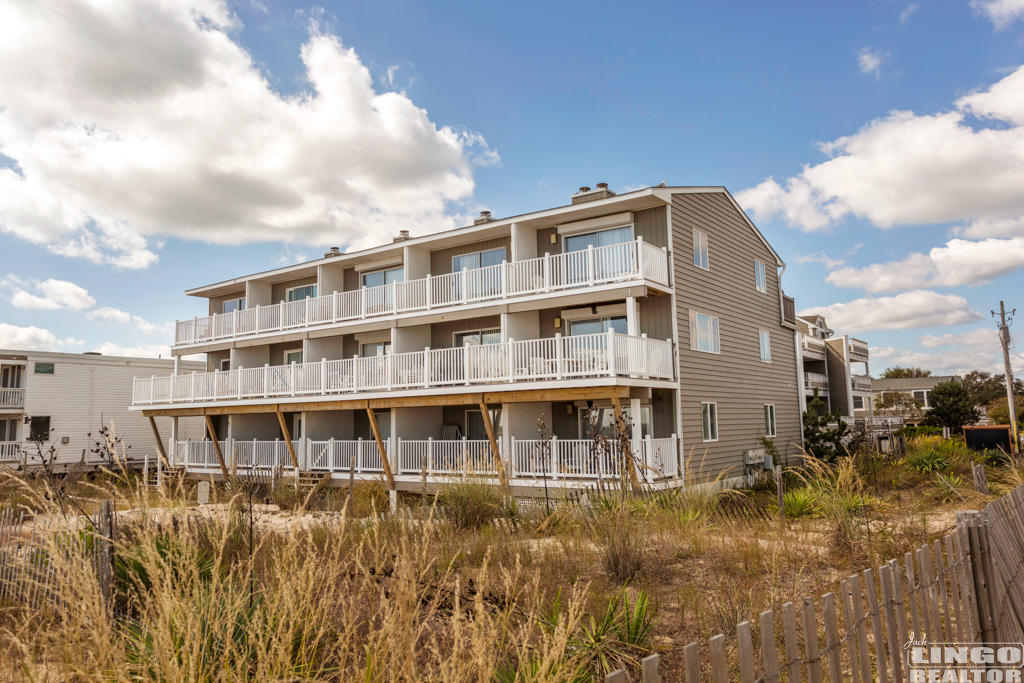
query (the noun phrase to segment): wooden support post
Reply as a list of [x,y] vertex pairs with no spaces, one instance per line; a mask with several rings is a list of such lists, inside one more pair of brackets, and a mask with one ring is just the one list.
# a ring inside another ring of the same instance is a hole
[[299,468],[299,464],[295,453],[290,431],[283,413],[277,410],[276,415],[279,423],[283,438],[284,438],[289,456],[296,473],[296,477],[298,476]]
[[503,488],[508,486],[507,474],[502,457],[498,447],[492,421],[487,404],[481,401],[479,407],[484,425],[496,463],[500,483]]
[[213,447],[223,476],[226,482],[230,479],[229,472],[226,466],[224,458],[213,423],[209,415],[204,415],[204,417],[208,433],[212,441]]
[[148,419],[154,435],[158,455],[163,462],[164,467],[169,471],[171,467],[163,445],[160,433],[154,417],[150,416]]
[[[640,489],[632,453],[632,447],[627,439],[622,439],[620,434],[619,442],[622,446],[626,469],[634,493],[638,493]],[[616,420],[617,434],[621,426],[625,424],[619,397],[613,396],[611,400]]]
[[395,482],[388,457],[374,412],[369,403],[367,403],[366,410],[368,418],[377,446],[381,460],[388,489],[391,491],[395,491]]

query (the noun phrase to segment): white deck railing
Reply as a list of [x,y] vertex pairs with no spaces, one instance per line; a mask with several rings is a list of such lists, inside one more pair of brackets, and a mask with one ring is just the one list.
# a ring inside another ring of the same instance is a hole
[[850,341],[849,348],[851,355],[855,355],[867,357],[869,354],[869,348],[867,343],[858,339],[851,338]]
[[806,389],[817,389],[827,391],[829,388],[829,381],[827,376],[821,373],[805,372],[804,375],[804,384]]
[[866,375],[852,375],[852,386],[855,391],[871,391],[872,387],[872,380],[870,376]]
[[824,355],[826,351],[826,345],[824,340],[814,337],[806,335],[802,335],[802,347],[804,351],[817,354]]
[[[553,480],[619,478],[622,462],[619,442],[608,441],[604,450],[593,440],[570,440],[554,438],[545,441],[511,439],[511,457],[505,459],[510,477]],[[393,463],[394,472],[401,475],[457,476],[468,475],[497,476],[497,463],[487,440],[403,440],[397,440],[397,462]],[[384,472],[375,440],[314,440],[294,440],[293,447],[301,467],[310,471],[335,473],[340,475]],[[219,441],[227,468],[240,471],[263,470],[293,470],[285,441],[228,440]],[[678,476],[677,441],[675,435],[665,438],[644,438],[636,456],[638,474],[648,481]],[[196,469],[219,469],[213,442],[206,440],[175,442],[172,448],[174,464]],[[390,440],[383,442],[390,459]]]
[[0,408],[20,408],[24,406],[24,388],[0,387]]
[[16,441],[5,441],[0,443],[0,462],[20,462],[21,443]]
[[239,400],[274,397],[321,396],[364,392],[466,385],[602,377],[627,377],[672,380],[675,375],[671,342],[610,332],[599,334],[526,340],[375,356],[199,373],[133,379],[133,405],[144,405],[223,400]]
[[668,287],[668,256],[666,250],[638,239],[634,241],[562,254],[512,262],[437,276],[324,295],[293,302],[284,302],[176,322],[175,344],[192,344],[249,335],[421,310],[430,310],[476,302],[578,288],[625,280],[648,280]]

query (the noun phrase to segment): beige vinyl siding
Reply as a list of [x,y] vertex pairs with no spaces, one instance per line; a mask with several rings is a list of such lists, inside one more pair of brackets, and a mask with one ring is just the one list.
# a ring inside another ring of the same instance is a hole
[[358,274],[354,268],[346,268],[343,272],[343,283],[344,291],[353,291],[360,288],[360,279]]
[[667,230],[666,221],[668,207],[660,206],[633,213],[634,229],[634,237],[643,237],[644,241],[659,247],[667,247]]
[[[129,410],[132,397],[133,377],[165,376],[173,372],[173,364],[169,361],[138,359],[128,361],[85,356],[76,358],[30,354],[24,378],[25,394],[25,416],[50,416],[52,443],[57,449],[57,461],[62,464],[79,462],[84,452],[87,462],[95,462],[98,457],[91,453],[102,426],[109,426],[129,449],[129,458],[142,460],[148,453],[152,461],[156,456],[155,440],[147,418],[140,412]],[[203,434],[202,417],[179,418],[179,438],[200,439]],[[166,449],[171,435],[171,418],[160,417],[156,420]],[[54,374],[34,374],[33,365],[37,362],[54,362]],[[182,365],[181,374],[204,371],[203,362],[189,362]],[[19,433],[27,435],[28,425],[19,425]],[[61,443],[66,436],[68,444]]]
[[501,320],[499,316],[487,316],[483,317],[434,323],[431,327],[431,348],[451,348],[453,344],[453,335],[458,332],[473,330],[494,329],[500,329]]
[[640,333],[656,339],[671,339],[673,335],[671,313],[671,297],[650,295],[638,298]]
[[282,301],[286,301],[286,293],[288,289],[299,286],[317,284],[317,278],[314,274],[314,276],[281,283],[273,283],[271,291],[271,303],[278,303]]
[[[683,453],[691,475],[713,476],[726,469],[731,477],[742,474],[744,451],[759,447],[764,431],[763,403],[776,405],[777,437],[773,440],[784,462],[799,454],[800,434],[799,394],[796,382],[796,349],[794,332],[782,326],[780,317],[778,272],[771,264],[766,270],[767,294],[755,290],[752,264],[755,258],[774,265],[775,257],[723,193],[673,194],[671,217],[682,401]],[[706,353],[690,349],[689,312],[692,308],[719,318],[720,354]],[[702,443],[701,402],[716,402],[718,417],[718,442]],[[692,238],[695,227],[708,235],[710,271],[693,266]],[[772,363],[767,364],[760,361],[758,328],[771,331]]]
[[506,259],[511,259],[511,247],[510,238],[506,237],[497,238],[435,251],[431,252],[431,275],[440,275],[452,273],[452,261],[453,257],[480,251],[485,251],[505,247]]
[[[539,258],[546,253],[553,255],[561,253],[561,239],[558,237],[556,228],[546,228],[537,230],[537,254]],[[555,239],[553,243],[551,239],[553,235]]]
[[830,410],[844,416],[849,416],[850,412],[849,408],[850,400],[847,390],[848,375],[845,351],[847,342],[847,337],[825,340],[826,348],[826,358],[829,380],[829,395]]

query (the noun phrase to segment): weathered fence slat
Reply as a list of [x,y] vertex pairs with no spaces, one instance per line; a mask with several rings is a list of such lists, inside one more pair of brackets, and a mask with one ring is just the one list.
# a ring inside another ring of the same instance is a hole
[[744,621],[737,625],[737,638],[739,659],[740,679],[743,683],[754,683],[756,677],[754,663],[752,638],[750,625],[748,621]]
[[795,624],[795,609],[792,602],[788,602],[783,605],[783,623],[784,651],[785,655],[784,668],[790,681],[799,681],[801,669]]
[[759,621],[760,627],[760,634],[764,674],[763,679],[765,683],[779,683],[779,669],[777,660],[774,623],[774,613],[771,609],[761,612]]

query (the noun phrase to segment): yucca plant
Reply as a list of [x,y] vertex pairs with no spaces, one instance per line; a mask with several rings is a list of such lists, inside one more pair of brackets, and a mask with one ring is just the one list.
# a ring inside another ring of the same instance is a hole
[[787,517],[796,518],[813,515],[815,506],[815,497],[813,491],[808,487],[803,487],[784,492],[783,499],[783,512]]

